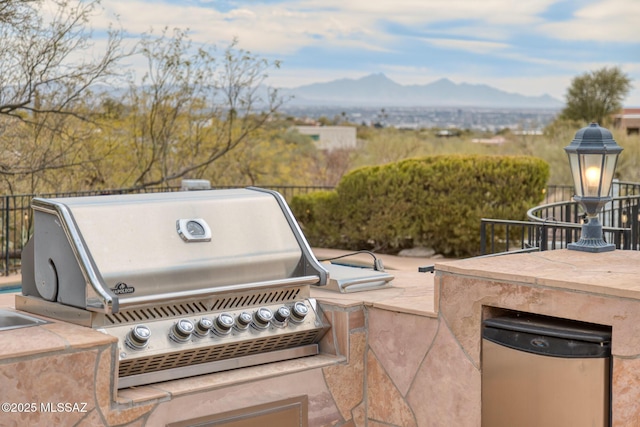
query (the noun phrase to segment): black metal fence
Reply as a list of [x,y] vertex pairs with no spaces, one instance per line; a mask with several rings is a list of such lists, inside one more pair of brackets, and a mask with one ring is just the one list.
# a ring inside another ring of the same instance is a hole
[[[22,251],[33,231],[33,219],[30,204],[33,197],[56,198],[119,194],[125,194],[180,191],[182,187],[153,187],[155,188],[132,189],[122,189],[78,192],[62,193],[15,195],[0,196],[0,275],[8,275],[20,271],[20,260]],[[314,191],[331,189],[334,187],[308,186],[261,186],[279,192],[288,201],[298,194],[304,194]],[[213,189],[243,188],[238,186],[214,186]]]
[[[497,219],[482,219],[480,233],[481,242],[480,253],[484,255],[516,251],[540,251],[566,248],[568,244],[579,240],[581,232],[581,225],[584,220],[584,214],[578,203],[569,200],[573,194],[573,186],[551,186],[547,189],[546,198],[547,204],[534,207],[527,213],[528,221],[516,221]],[[615,181],[612,190],[613,200],[602,209],[599,218],[603,226],[603,234],[605,241],[615,244],[618,249],[640,250],[640,183],[620,182]]]
[[[485,219],[481,219],[481,246],[480,251],[482,255],[486,255],[511,252],[542,251],[567,248],[568,244],[579,240],[581,233],[581,224],[562,223],[551,221],[543,222]],[[633,243],[635,233],[637,238],[637,229],[614,227],[603,227],[604,240],[615,244],[617,249],[632,249],[639,250],[638,245]]]
[[[583,215],[577,203],[569,200],[573,195],[573,186],[567,185],[547,186],[545,194],[545,204],[533,208],[527,213],[529,221],[520,221],[497,219],[482,219],[480,224],[481,254],[485,255],[517,251],[536,251],[566,248],[568,244],[579,240]],[[33,232],[33,227],[30,203],[33,197],[58,198],[66,197],[180,191],[181,187],[156,187],[141,189],[122,189],[65,193],[17,195],[0,196],[0,275],[8,275],[19,271],[22,250]],[[614,243],[618,249],[640,250],[640,183],[614,182],[612,202],[606,205],[600,215],[605,240]],[[288,201],[297,195],[320,190],[329,190],[334,187],[318,186],[276,186],[260,186],[277,191]],[[214,186],[213,189],[243,188],[239,186]]]

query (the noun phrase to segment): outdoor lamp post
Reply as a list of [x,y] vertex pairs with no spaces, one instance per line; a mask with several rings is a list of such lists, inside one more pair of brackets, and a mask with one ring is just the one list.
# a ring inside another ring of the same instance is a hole
[[619,146],[613,138],[611,132],[595,123],[591,123],[590,125],[579,130],[570,145],[565,147],[569,160],[575,188],[574,200],[582,205],[587,215],[587,222],[582,225],[581,236],[578,242],[569,244],[567,249],[591,252],[603,252],[615,250],[615,245],[604,241],[602,234],[602,225],[598,218],[598,214],[604,205],[611,200],[610,191],[618,157],[623,148]]

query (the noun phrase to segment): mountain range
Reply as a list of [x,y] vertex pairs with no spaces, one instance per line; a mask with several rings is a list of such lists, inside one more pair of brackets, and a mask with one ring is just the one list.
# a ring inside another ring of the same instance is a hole
[[498,108],[541,108],[558,109],[563,106],[563,102],[546,94],[541,96],[528,96],[504,91],[482,84],[455,83],[445,78],[423,85],[402,85],[395,82],[380,72],[357,79],[340,79],[323,83],[317,83],[291,88],[278,89],[282,95],[293,97],[287,104],[300,106],[323,105],[390,107],[475,107]]

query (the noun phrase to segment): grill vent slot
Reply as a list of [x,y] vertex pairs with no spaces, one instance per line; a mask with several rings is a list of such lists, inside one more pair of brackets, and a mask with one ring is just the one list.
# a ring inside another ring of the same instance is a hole
[[153,306],[153,307],[124,310],[117,313],[109,314],[104,316],[109,324],[119,324],[142,321],[146,321],[171,317],[179,315],[187,315],[204,313],[208,310],[205,305],[197,302],[186,304],[177,304]]
[[158,371],[204,363],[257,354],[316,343],[320,330],[311,330],[303,333],[299,333],[266,337],[247,342],[247,341],[231,343],[197,349],[175,352],[132,360],[121,360],[119,366],[119,376],[124,377]]
[[285,290],[279,290],[256,292],[239,296],[223,296],[211,298],[207,300],[178,303],[174,304],[156,305],[152,307],[146,307],[133,309],[123,310],[117,313],[105,315],[107,324],[111,325],[122,324],[182,316],[195,315],[218,310],[230,310],[262,304],[269,304],[282,303],[294,301],[299,297],[302,288],[296,287]]
[[212,306],[212,310],[229,310],[252,306],[262,304],[273,304],[281,302],[283,303],[296,300],[301,292],[301,288],[297,287],[286,291],[279,290],[258,292],[239,296],[229,297],[221,297],[213,300]]

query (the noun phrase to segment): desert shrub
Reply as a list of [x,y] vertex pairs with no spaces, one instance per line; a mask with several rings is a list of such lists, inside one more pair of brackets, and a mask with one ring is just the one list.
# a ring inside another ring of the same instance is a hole
[[347,249],[370,249],[393,254],[404,248],[415,246],[429,246],[443,255],[459,257],[475,255],[479,252],[480,240],[479,230],[481,218],[525,219],[527,209],[540,203],[549,177],[548,163],[534,157],[516,156],[479,156],[443,155],[405,160],[385,165],[360,168],[345,175],[334,191],[316,193],[295,197],[291,207],[311,245]]
[[[290,207],[296,218],[303,232],[311,244],[318,247],[331,247],[336,248],[343,247],[339,244],[340,238],[339,229],[340,231],[342,221],[339,214],[337,195],[336,191],[318,191],[302,196],[297,196],[292,199],[290,203]],[[308,236],[313,236],[312,240]]]

